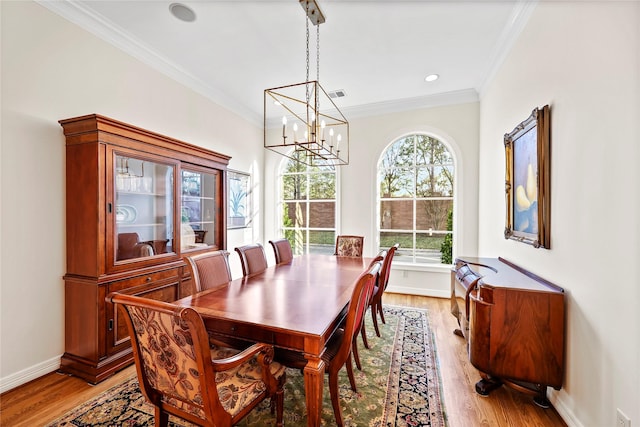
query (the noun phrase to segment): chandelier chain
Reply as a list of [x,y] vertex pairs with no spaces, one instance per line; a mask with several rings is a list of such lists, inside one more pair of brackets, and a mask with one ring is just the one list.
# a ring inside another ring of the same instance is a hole
[[[309,11],[309,3],[307,0],[306,6],[307,18],[305,19],[306,23],[306,80],[304,81],[309,82],[310,63],[309,40],[310,40],[309,31],[309,17],[308,19]],[[310,99],[310,93],[309,86],[307,83],[306,88],[306,102],[308,106]]]
[[[330,112],[324,114],[320,112],[320,104],[332,105],[331,99],[320,85],[320,24],[325,22],[325,18],[320,10],[317,0],[299,0],[306,12],[306,78],[304,83],[285,86],[265,90],[265,115],[264,147],[304,164],[313,166],[319,159],[329,165],[337,166],[349,164],[349,123],[334,103]],[[282,132],[272,132],[272,124],[271,103],[272,99],[274,107],[282,117]],[[311,58],[312,43],[309,25],[316,25],[316,51],[315,58]],[[316,80],[312,81],[311,72],[312,60],[316,61]],[[302,99],[302,84],[306,93],[306,103]],[[282,100],[295,101],[290,105],[286,105]],[[304,135],[298,132],[301,123]]]

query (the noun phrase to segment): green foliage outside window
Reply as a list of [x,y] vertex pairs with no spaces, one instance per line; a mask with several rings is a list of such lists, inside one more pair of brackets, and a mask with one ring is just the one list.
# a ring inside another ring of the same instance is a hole
[[[450,234],[445,235],[444,240],[440,248],[441,254],[441,260],[443,264],[453,264],[452,253],[452,233],[448,233]],[[453,211],[449,210],[448,214],[447,223],[447,230],[452,232],[453,228]]]
[[285,163],[281,181],[282,189],[282,198],[281,202],[283,206],[281,226],[285,237],[291,242],[294,254],[301,254],[307,252],[332,252],[335,241],[335,222],[336,172],[335,167],[323,161],[318,161],[314,164],[309,166],[292,159]]
[[400,242],[403,257],[417,263],[446,263],[451,258],[452,226],[450,214],[453,208],[454,194],[454,159],[446,145],[436,138],[422,134],[412,134],[398,139],[385,150],[381,157],[378,172],[380,247],[385,248],[396,242]]

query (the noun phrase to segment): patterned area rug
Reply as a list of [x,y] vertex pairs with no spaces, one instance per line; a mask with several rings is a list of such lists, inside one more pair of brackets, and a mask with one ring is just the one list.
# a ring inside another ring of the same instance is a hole
[[[346,426],[367,426],[371,427],[418,426],[445,427],[446,417],[441,399],[438,365],[432,334],[429,328],[426,311],[386,306],[385,311],[386,324],[379,323],[382,337],[376,337],[368,312],[366,328],[371,349],[365,349],[360,338],[358,342],[363,371],[359,371],[354,367],[358,392],[354,393],[350,388],[345,367],[341,371],[339,379],[343,418]],[[73,426],[154,426],[153,407],[146,402],[138,387],[137,377],[133,377],[121,384],[113,387],[92,400],[71,411],[50,425],[50,427]],[[285,396],[284,425],[289,426],[306,426],[306,417],[303,378],[299,370],[288,369]],[[271,426],[275,424],[275,419],[270,412],[267,400],[241,422],[240,426]],[[324,400],[321,425],[332,426],[335,422],[325,374]],[[193,425],[170,416],[170,427]]]

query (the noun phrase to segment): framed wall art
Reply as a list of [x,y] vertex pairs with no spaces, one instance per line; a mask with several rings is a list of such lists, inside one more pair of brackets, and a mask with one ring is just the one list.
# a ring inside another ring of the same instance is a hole
[[504,139],[506,162],[505,181],[506,203],[506,224],[504,234],[505,238],[520,241],[531,245],[537,248],[550,248],[550,110],[548,105],[534,109],[528,118],[516,126],[512,132],[505,134]]
[[251,208],[250,175],[242,172],[228,170],[227,174],[228,178],[228,215],[227,228],[244,228],[248,226],[250,222],[250,216]]

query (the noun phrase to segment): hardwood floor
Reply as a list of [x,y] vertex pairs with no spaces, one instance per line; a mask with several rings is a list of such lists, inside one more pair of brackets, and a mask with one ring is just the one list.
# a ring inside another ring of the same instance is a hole
[[[531,397],[505,387],[496,390],[488,397],[482,397],[474,392],[474,385],[479,379],[479,373],[468,361],[463,340],[452,333],[457,324],[449,309],[449,300],[445,299],[393,294],[385,294],[383,304],[406,306],[428,309],[430,324],[435,337],[441,372],[444,405],[449,427],[504,426],[530,427],[567,426],[553,408],[541,409],[533,403]],[[43,426],[83,402],[97,395],[126,378],[135,374],[135,368],[131,366],[95,386],[89,384],[78,378],[56,373],[52,373],[0,395],[0,426]]]
[[533,403],[532,397],[504,386],[494,391],[487,397],[483,397],[475,392],[475,383],[481,378],[478,372],[469,362],[463,338],[453,334],[453,330],[459,326],[450,311],[450,299],[434,298],[385,293],[382,304],[414,307],[427,309],[431,328],[435,337],[443,390],[443,401],[448,420],[448,427],[476,427],[480,426],[493,427],[537,427],[566,426],[554,408],[542,409]]

